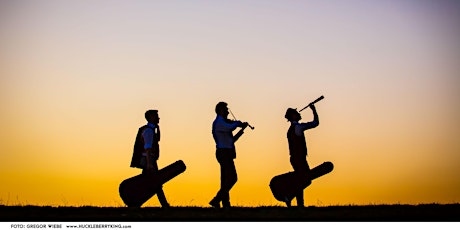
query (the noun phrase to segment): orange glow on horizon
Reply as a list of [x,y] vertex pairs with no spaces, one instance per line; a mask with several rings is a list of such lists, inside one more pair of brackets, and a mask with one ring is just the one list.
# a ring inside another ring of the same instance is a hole
[[[433,2],[421,4],[417,1],[364,3],[355,1],[311,2],[258,2],[249,4],[241,1],[225,3],[196,1],[179,3],[138,1],[132,2],[58,2],[45,0],[38,3],[32,1],[0,3],[0,126],[0,205],[107,206],[124,206],[117,192],[120,181],[138,174],[140,170],[129,167],[134,140],[138,128],[145,124],[144,111],[158,108],[162,133],[159,164],[160,168],[182,159],[187,167],[186,171],[164,185],[164,191],[172,206],[206,206],[219,188],[219,166],[215,158],[215,146],[211,133],[215,103],[226,101],[236,117],[253,125],[236,144],[238,181],[231,191],[231,204],[239,206],[284,206],[271,195],[269,180],[276,175],[291,171],[286,134],[289,124],[283,116],[287,108],[301,108],[322,94],[326,98],[316,104],[321,125],[305,132],[309,151],[308,162],[312,168],[328,160],[334,163],[334,171],[316,180],[304,191],[307,206],[384,204],[460,203],[460,141],[459,67],[460,3]],[[302,121],[312,120],[311,109],[302,110]],[[154,197],[144,206],[158,206],[158,200]]]

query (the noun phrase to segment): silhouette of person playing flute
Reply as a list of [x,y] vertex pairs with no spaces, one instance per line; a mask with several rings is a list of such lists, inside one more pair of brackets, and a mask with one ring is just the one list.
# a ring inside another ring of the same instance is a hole
[[[313,121],[302,123],[299,122],[302,118],[300,114],[296,109],[288,108],[286,112],[285,117],[291,124],[287,133],[288,145],[289,143],[290,162],[294,170],[294,173],[300,178],[305,180],[309,180],[308,176],[310,169],[307,160],[307,146],[304,131],[310,129],[317,127],[319,124],[319,119],[314,103],[308,104],[312,111],[314,116]],[[297,203],[297,207],[304,207],[304,198],[303,189],[295,196]],[[286,200],[286,206],[291,207],[290,200]],[[305,182],[310,185],[311,181],[310,181]]]

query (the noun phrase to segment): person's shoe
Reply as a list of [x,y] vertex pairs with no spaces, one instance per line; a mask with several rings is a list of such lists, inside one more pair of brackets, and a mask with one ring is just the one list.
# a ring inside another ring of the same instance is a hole
[[287,207],[291,207],[291,200],[289,200],[287,196],[286,198],[285,196],[284,201],[286,203]]
[[220,208],[220,203],[217,199],[213,198],[215,199],[212,199],[209,203],[212,207],[216,208]]
[[231,209],[231,205],[230,202],[226,201],[228,202],[222,202],[222,205],[225,210],[227,210]]

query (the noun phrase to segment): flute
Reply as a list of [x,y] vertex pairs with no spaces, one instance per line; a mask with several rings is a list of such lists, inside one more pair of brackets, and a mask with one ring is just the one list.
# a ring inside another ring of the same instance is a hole
[[299,111],[300,112],[305,109],[309,107],[309,106],[318,102],[323,99],[324,99],[324,96],[323,95],[321,96],[312,102],[310,103]]

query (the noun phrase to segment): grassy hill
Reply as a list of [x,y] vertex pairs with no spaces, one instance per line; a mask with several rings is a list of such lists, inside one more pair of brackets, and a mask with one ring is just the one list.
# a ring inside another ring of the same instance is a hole
[[188,221],[211,222],[219,221],[234,222],[305,222],[325,221],[350,222],[385,221],[402,222],[455,222],[460,221],[460,204],[422,204],[418,205],[375,205],[353,206],[339,206],[317,207],[313,206],[302,208],[270,207],[235,207],[229,210],[197,207],[173,207],[166,209],[158,207],[133,208],[121,207],[61,207],[39,206],[0,206],[0,221],[85,221],[152,222]]

